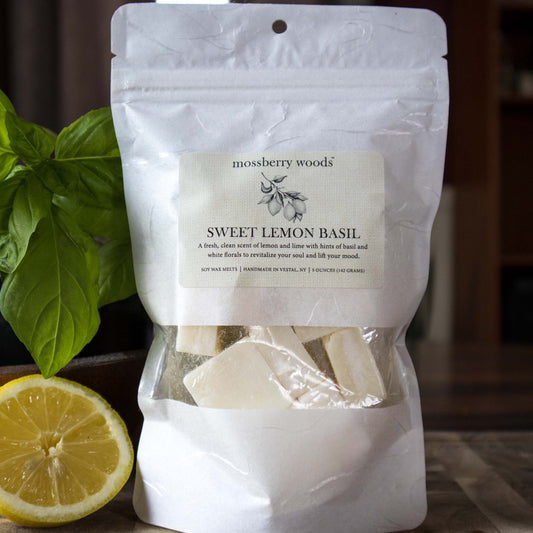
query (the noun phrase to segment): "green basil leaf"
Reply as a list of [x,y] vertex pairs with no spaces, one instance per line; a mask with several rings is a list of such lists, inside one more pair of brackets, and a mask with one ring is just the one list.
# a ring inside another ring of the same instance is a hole
[[51,377],[64,366],[91,340],[99,326],[97,277],[98,273],[98,259],[96,247],[92,239],[80,229],[72,218],[58,207],[52,205],[47,215],[39,223],[30,241],[26,254],[16,269],[5,277],[0,293],[0,311],[12,327],[15,333],[28,349],[45,377]]
[[[52,159],[46,160],[33,167],[36,174],[45,187],[54,193],[62,195],[70,194],[69,193],[67,186],[63,184],[62,178],[58,173],[56,168],[52,164]],[[70,193],[72,197],[74,197],[74,193]],[[68,186],[68,176],[66,180]]]
[[37,125],[26,121],[13,113],[7,112],[5,116],[5,125],[11,149],[20,159],[30,166],[35,165],[44,160],[49,158],[54,150],[55,140],[55,135],[48,130]]
[[15,114],[15,110],[13,105],[5,93],[1,90],[0,91],[0,110],[3,110],[8,111]]
[[51,159],[44,161],[35,168],[46,186],[57,194],[81,201],[89,205],[112,207],[118,205],[124,204],[124,191],[122,183],[122,169],[119,157],[105,158],[95,157],[66,160],[62,159]]
[[0,274],[7,274],[13,270],[12,264],[16,262],[17,254],[17,249],[15,244],[9,232],[4,232],[0,231]]
[[59,179],[69,191],[76,191],[80,196],[84,204],[96,206],[101,205],[112,206],[123,204],[124,200],[120,155],[113,125],[110,108],[107,107],[89,112],[61,131],[57,139],[55,153],[54,167]]
[[129,233],[124,198],[121,163],[109,107],[88,113],[60,132],[56,144],[55,159],[41,163],[37,169],[44,184],[57,195],[55,203],[67,211],[75,218],[82,229],[95,236],[109,238],[128,238]]
[[92,205],[87,205],[83,203],[84,199],[80,198],[73,200],[67,197],[55,195],[54,199],[54,203],[62,208],[70,214],[77,222],[82,229],[93,236],[109,239],[117,239],[122,240],[129,239],[129,229],[126,208],[124,204],[111,207]]
[[23,180],[21,177],[16,177],[0,182],[0,232],[7,232],[10,217],[12,212],[14,199],[19,187]]
[[[0,206],[0,230],[8,229],[7,232],[2,232],[2,241],[0,245],[0,269],[4,272],[10,272],[17,268],[27,251],[29,240],[35,231],[40,220],[47,215],[51,203],[51,193],[44,188],[29,168],[23,168],[12,178],[7,180],[1,184],[11,198],[11,206],[6,229],[4,223],[9,207]],[[4,192],[0,188],[0,195]]]
[[2,137],[2,133],[0,131],[0,181],[4,179],[10,172],[16,164],[18,160],[18,156],[11,151],[3,141]]
[[[19,189],[23,182],[23,178],[15,176],[0,183],[0,272],[6,273],[11,271],[17,255],[17,251],[16,246],[9,231],[9,224],[13,209],[14,200]],[[19,167],[24,169],[26,167]]]
[[0,90],[0,180],[3,180],[10,172],[17,162],[19,158],[12,149],[9,139],[9,136],[6,124],[6,116],[7,112],[11,112],[7,105],[8,101],[4,104],[2,97],[7,98]]
[[68,160],[52,159],[43,162],[35,168],[46,187],[61,196],[65,196],[82,204],[103,207],[112,207],[124,205],[124,197],[120,157],[105,158],[95,157]]
[[98,306],[102,306],[120,300],[124,299],[136,293],[136,288],[134,276],[131,244],[129,240],[123,241],[110,241],[102,246],[98,252],[100,266],[99,271],[99,295]]
[[91,111],[84,115],[67,127],[62,130],[58,136],[56,143],[56,159],[77,159],[89,157],[119,157],[119,151],[112,120],[110,108],[108,107]]

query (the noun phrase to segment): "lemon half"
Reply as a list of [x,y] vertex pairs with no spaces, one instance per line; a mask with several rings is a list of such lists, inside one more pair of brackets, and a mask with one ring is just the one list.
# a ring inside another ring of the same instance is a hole
[[10,382],[0,388],[0,514],[21,525],[42,527],[59,525],[76,520],[100,508],[117,494],[129,478],[133,463],[133,448],[124,422],[102,397],[90,389],[72,381],[55,377],[46,379],[39,375],[31,375]]

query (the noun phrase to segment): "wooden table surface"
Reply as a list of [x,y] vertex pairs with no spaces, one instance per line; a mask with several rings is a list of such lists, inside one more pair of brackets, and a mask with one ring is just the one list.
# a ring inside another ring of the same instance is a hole
[[[497,432],[472,432],[428,431],[426,435],[428,514],[423,524],[413,531],[419,533],[533,533],[533,431]],[[144,524],[137,519],[131,505],[132,481],[130,481],[117,497],[106,506],[92,515],[72,524],[52,529],[31,529],[18,526],[0,517],[0,533],[33,533],[37,532],[74,533],[154,533],[168,530]],[[365,533],[358,531],[354,525],[354,533]]]

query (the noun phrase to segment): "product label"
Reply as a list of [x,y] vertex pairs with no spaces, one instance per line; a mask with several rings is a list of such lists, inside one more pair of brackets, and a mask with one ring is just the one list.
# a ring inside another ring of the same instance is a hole
[[326,152],[269,153],[255,154],[185,154],[180,158],[179,186],[179,282],[184,287],[222,288],[227,287],[318,287],[379,288],[383,285],[384,227],[384,164],[381,154],[370,152],[348,153]]

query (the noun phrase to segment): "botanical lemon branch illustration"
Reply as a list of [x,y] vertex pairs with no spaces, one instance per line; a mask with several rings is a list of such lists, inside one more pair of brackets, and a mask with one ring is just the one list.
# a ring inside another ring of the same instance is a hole
[[273,217],[283,209],[283,216],[289,221],[301,221],[306,210],[306,206],[305,202],[307,198],[299,192],[291,191],[286,191],[285,188],[279,185],[287,178],[287,175],[281,176],[275,176],[271,179],[267,178],[264,173],[261,173],[264,179],[268,183],[261,182],[261,191],[264,195],[258,204],[267,204],[269,212]]

